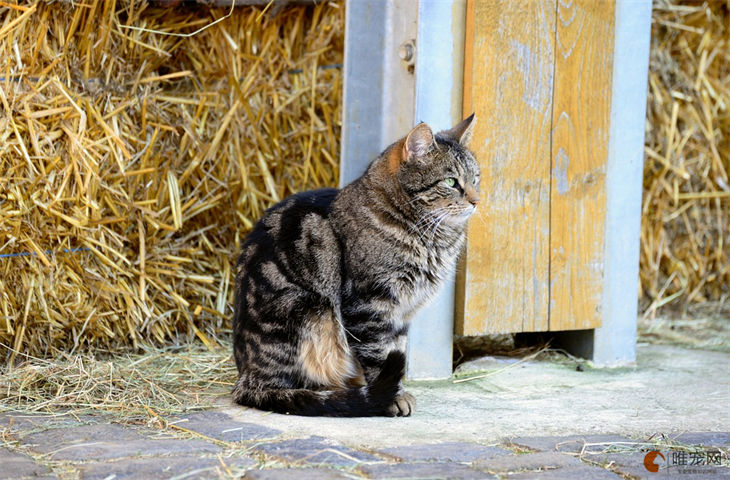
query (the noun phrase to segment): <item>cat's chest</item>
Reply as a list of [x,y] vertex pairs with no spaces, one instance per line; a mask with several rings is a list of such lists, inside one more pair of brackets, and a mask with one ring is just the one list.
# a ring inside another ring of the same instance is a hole
[[391,283],[391,289],[397,301],[396,315],[407,318],[431,299],[437,292],[444,282],[451,274],[455,266],[456,256],[445,252],[427,252],[422,257],[413,259],[398,270]]
[[[450,278],[454,270],[458,253],[463,242],[460,236],[456,236],[441,247],[420,245],[415,242],[403,242],[368,250],[364,245],[357,244],[348,250],[348,274],[345,280],[345,292],[351,291],[353,295],[345,295],[343,302],[346,310],[359,310],[364,307],[370,310],[378,312],[381,316],[400,321],[407,320],[420,308],[433,298],[446,279]],[[351,306],[349,299],[355,301]]]
[[439,288],[441,282],[433,282],[429,280],[423,279],[416,282],[409,283],[399,282],[395,285],[397,302],[394,309],[394,317],[402,319],[406,321],[410,319],[412,315],[431,299]]

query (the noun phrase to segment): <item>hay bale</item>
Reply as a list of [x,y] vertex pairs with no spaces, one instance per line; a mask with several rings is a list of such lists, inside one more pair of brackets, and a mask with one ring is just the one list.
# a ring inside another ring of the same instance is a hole
[[[342,63],[344,16],[342,3],[289,7],[272,17],[256,7],[208,9],[204,7],[164,9],[138,1],[92,0],[80,3],[0,3],[0,151],[0,344],[0,357],[12,361],[19,352],[41,355],[92,348],[102,351],[198,339],[211,346],[228,330],[235,259],[243,238],[266,207],[294,191],[337,183],[342,76],[339,68],[320,68]],[[229,15],[222,21],[188,37],[162,34],[188,34]]]
[[648,101],[640,278],[647,315],[664,306],[685,309],[693,303],[708,301],[726,303],[730,300],[730,120],[730,5],[726,2],[687,3],[677,1],[659,0],[654,3]]
[[[161,344],[199,339],[212,347],[228,331],[235,255],[245,234],[267,206],[292,192],[337,182],[342,80],[340,68],[325,68],[342,63],[344,10],[342,2],[284,8],[272,17],[260,8],[158,8],[139,1],[90,0],[82,3],[35,3],[16,2],[0,2],[0,270],[0,341],[3,358],[11,360],[20,352],[48,356],[56,350],[118,350],[146,343]],[[707,301],[727,303],[730,296],[730,113],[730,13],[727,4],[685,5],[677,1],[659,0],[655,2],[648,104],[641,258],[641,289],[646,312]]]

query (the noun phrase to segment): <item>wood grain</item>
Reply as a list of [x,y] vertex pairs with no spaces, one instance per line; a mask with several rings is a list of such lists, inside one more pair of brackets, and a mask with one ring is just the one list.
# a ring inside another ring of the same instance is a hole
[[548,314],[551,131],[556,0],[498,0],[482,1],[468,0],[467,9],[464,104],[464,112],[475,111],[478,118],[471,147],[475,152],[482,170],[481,193],[482,201],[478,214],[470,223],[467,250],[457,277],[456,333],[468,335],[488,333],[548,330]]
[[557,0],[557,19],[555,67],[555,84],[553,97],[552,138],[550,273],[550,331],[594,328],[600,326],[604,256],[604,233],[606,206],[605,180],[608,152],[615,6],[613,0]]

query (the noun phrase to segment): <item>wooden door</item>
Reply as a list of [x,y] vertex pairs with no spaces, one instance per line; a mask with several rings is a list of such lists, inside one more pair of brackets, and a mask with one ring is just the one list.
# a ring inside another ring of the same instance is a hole
[[478,120],[471,143],[482,168],[480,215],[470,222],[467,248],[457,276],[456,333],[470,335],[493,333],[586,329],[600,326],[604,250],[605,180],[608,151],[615,5],[613,0],[468,0],[465,48],[464,112],[476,112]]

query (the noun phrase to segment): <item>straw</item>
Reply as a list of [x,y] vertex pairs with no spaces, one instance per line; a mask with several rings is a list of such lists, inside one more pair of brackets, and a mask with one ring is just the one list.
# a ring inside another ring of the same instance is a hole
[[[314,187],[337,185],[341,109],[344,6],[341,1],[282,8],[273,16],[261,7],[202,7],[159,8],[142,1],[98,0],[26,4],[17,0],[0,3],[0,236],[0,342],[35,355],[50,355],[57,351],[120,350],[199,339],[213,349],[229,335],[234,263],[244,237],[268,206],[289,194]],[[722,2],[686,5],[677,1],[657,0],[654,5],[647,121],[640,278],[643,310],[648,318],[665,309],[686,310],[705,302],[727,304],[730,299],[730,83],[730,12]],[[18,355],[0,347],[5,361]]]
[[730,300],[730,157],[730,11],[724,2],[710,2],[688,5],[678,1],[659,0],[654,3],[648,99],[640,277],[645,316],[653,316],[662,309],[685,311],[692,305],[704,302],[727,304]]
[[51,361],[20,354],[26,362],[20,367],[0,366],[0,412],[37,413],[61,412],[65,414],[108,413],[128,421],[148,417],[151,410],[165,415],[210,408],[217,397],[228,393],[235,379],[235,370],[229,349],[208,350],[201,346],[192,346],[184,348],[148,349],[142,354],[105,356],[85,354],[60,354]]
[[[342,64],[344,5],[336,2],[281,8],[275,16],[261,15],[264,7],[209,8],[201,6],[170,9],[152,6],[143,1],[90,0],[86,2],[40,2],[28,7],[17,1],[0,3],[0,218],[0,342],[15,349],[0,348],[0,362],[18,358],[16,351],[45,357],[61,351],[114,351],[200,339],[214,350],[230,332],[234,265],[244,237],[267,207],[293,192],[337,184],[342,80],[342,69],[315,67]],[[182,38],[153,32],[188,35]]]

